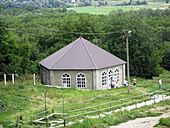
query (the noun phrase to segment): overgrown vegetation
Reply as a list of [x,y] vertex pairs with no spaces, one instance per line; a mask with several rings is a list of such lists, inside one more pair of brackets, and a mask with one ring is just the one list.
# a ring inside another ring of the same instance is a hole
[[[132,120],[136,118],[158,116],[165,111],[167,110],[165,109],[166,110],[156,111],[151,110],[155,108],[157,108],[161,106],[168,107],[170,107],[170,100],[166,101],[165,101],[158,104],[144,107],[130,111],[126,111],[114,113],[111,115],[109,115],[103,118],[95,119],[88,119],[86,120],[82,123],[73,124],[73,125],[67,127],[70,128],[75,128],[73,127],[80,128],[104,128],[112,125],[116,125],[120,123],[125,122],[129,120]],[[89,127],[86,127],[87,126]]]
[[[157,77],[152,80],[146,80],[137,78],[137,88],[131,88],[130,96],[127,92],[127,87],[118,88],[109,90],[100,90],[96,91],[88,90],[64,89],[52,88],[46,87],[38,84],[34,87],[32,81],[28,81],[32,78],[27,77],[22,79],[16,79],[16,84],[14,85],[9,81],[7,81],[7,86],[4,86],[3,83],[0,83],[0,104],[4,108],[0,110],[1,114],[0,123],[5,127],[14,127],[15,124],[20,121],[20,117],[22,116],[22,121],[25,127],[29,127],[32,115],[45,110],[45,99],[44,94],[47,89],[46,102],[47,100],[47,108],[50,113],[53,111],[59,113],[63,112],[63,105],[62,103],[64,94],[64,100],[65,112],[67,112],[71,115],[68,116],[79,114],[82,112],[80,111],[70,113],[71,110],[80,109],[93,106],[102,104],[108,102],[115,101],[119,100],[123,98],[129,98],[133,96],[137,96],[145,94],[149,92],[154,92],[160,90],[157,81]],[[88,127],[94,126],[99,127],[99,125],[93,122],[99,122],[105,126],[112,125],[129,120],[129,119],[133,119],[137,117],[141,117],[151,115],[155,116],[160,113],[146,111],[148,108],[145,109],[140,111],[136,110],[133,114],[133,112],[120,113],[103,118],[99,121],[95,120],[87,120],[87,122],[91,122]],[[163,80],[163,85],[162,90],[166,90],[170,89],[169,82],[168,80],[170,72],[166,72],[160,76]],[[129,99],[128,101],[120,102],[115,102],[111,105],[115,106],[123,103],[127,103],[133,101]],[[81,124],[79,123],[70,127],[77,126],[83,127],[88,126],[85,122]],[[140,97],[133,98],[133,100],[139,100],[146,97],[142,96]],[[83,111],[86,112],[93,110],[94,112],[97,108],[89,109]],[[82,117],[78,117],[69,120],[71,121],[83,118]],[[88,115],[96,115],[102,112],[98,112]],[[101,107],[99,105],[98,109],[101,109]],[[166,102],[167,105],[170,102]],[[113,118],[113,120],[110,119]]]
[[161,118],[159,122],[160,127],[161,126],[165,126],[170,127],[170,117],[166,118]]

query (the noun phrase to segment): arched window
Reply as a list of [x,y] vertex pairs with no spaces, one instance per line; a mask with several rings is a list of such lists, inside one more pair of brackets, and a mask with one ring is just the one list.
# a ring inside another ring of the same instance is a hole
[[109,83],[111,86],[111,83],[113,79],[113,72],[114,71],[110,70],[108,75],[109,79]]
[[76,80],[77,78],[77,87],[81,88],[85,88],[86,86],[86,79],[85,74],[81,73],[78,74]]
[[66,73],[65,72],[62,76],[62,86],[65,87],[70,87],[71,83],[71,79],[70,74]]
[[102,74],[102,86],[107,85],[107,74],[108,73],[104,72]]
[[117,68],[114,72],[114,78],[115,82],[119,83],[118,82],[119,80],[119,76],[120,74],[118,69]]

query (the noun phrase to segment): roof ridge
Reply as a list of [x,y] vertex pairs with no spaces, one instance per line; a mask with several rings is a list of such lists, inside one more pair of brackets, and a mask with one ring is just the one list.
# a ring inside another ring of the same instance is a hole
[[69,46],[71,47],[67,49],[64,54],[60,55],[62,56],[57,60],[57,62],[52,65],[51,68],[53,68],[53,66],[57,64],[66,54],[76,43],[77,40],[75,40],[73,44],[71,45],[73,46]]
[[[88,50],[88,49],[85,44],[83,40],[82,41],[82,37],[81,39],[86,50],[88,54],[88,55],[90,58],[95,68],[96,70],[97,68],[97,67],[92,58]],[[84,37],[83,39],[85,40]]]

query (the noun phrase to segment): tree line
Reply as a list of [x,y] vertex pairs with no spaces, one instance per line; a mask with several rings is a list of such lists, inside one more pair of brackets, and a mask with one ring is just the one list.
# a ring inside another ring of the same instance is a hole
[[[136,76],[148,78],[152,78],[152,76],[157,76],[162,72],[162,67],[170,71],[170,9],[162,10],[156,10],[146,9],[135,11],[124,12],[120,10],[112,12],[108,15],[101,15],[79,14],[65,10],[61,12],[54,12],[49,9],[43,9],[38,11],[30,13],[22,13],[22,15],[10,15],[4,9],[1,13],[0,26],[0,52],[0,75],[2,79],[4,73],[10,74],[11,73],[23,74],[28,73],[39,72],[39,66],[38,62],[45,57],[65,46],[73,41],[78,37],[82,36],[93,43],[113,54],[121,58],[126,61],[126,55],[125,34],[126,30],[130,30],[133,32],[129,35],[130,69],[130,74]],[[112,33],[106,34],[108,32]]]

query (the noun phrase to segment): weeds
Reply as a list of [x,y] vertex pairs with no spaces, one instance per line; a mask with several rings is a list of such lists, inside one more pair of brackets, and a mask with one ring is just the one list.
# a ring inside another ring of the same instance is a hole
[[[137,109],[130,111],[122,111],[111,114],[113,115],[108,115],[102,118],[94,119],[85,119],[82,123],[78,122],[77,123],[70,126],[67,126],[67,128],[105,128],[109,126],[116,125],[123,122],[127,122],[128,120],[132,120],[136,118],[146,117],[149,116],[149,117],[152,116],[158,116],[162,113],[158,112],[155,112],[149,111],[149,108],[154,106],[153,104],[152,106],[142,107],[144,108]],[[157,105],[163,105],[161,104],[163,103],[159,104]]]
[[164,126],[170,127],[170,117],[166,118],[161,118],[159,122],[159,125]]
[[[1,113],[0,124],[4,124],[4,128],[16,121],[17,117],[22,114],[23,118],[24,124],[26,124],[30,121],[28,121],[33,114],[39,112],[40,110],[44,110],[44,93],[47,89],[47,107],[50,112],[54,108],[54,112],[58,112],[58,113],[62,112],[62,95],[64,95],[64,102],[65,112],[77,109],[80,109],[101,104],[104,103],[118,100],[124,98],[131,98],[129,97],[145,94],[148,92],[158,91],[158,85],[154,80],[150,80],[138,79],[137,88],[132,88],[129,96],[127,93],[127,87],[118,88],[109,90],[96,90],[98,91],[90,90],[63,89],[50,88],[40,85],[33,86],[31,82],[26,80],[17,84],[13,85],[14,84],[9,84],[6,86],[0,84],[0,111]],[[74,125],[68,127],[73,128],[102,128],[106,127],[109,125],[113,125],[133,119],[139,117],[152,116],[156,116],[161,113],[151,112],[147,111],[148,107],[146,109],[141,109],[128,112],[128,111],[121,112],[117,113],[113,113],[112,115],[102,118],[98,119],[87,119],[82,123],[78,123]],[[119,105],[123,103],[128,103],[130,102],[125,100],[120,102],[114,102],[110,105]],[[106,105],[94,108],[98,110],[111,104],[104,104]],[[159,104],[165,104],[170,105],[170,101],[165,101]],[[80,112],[70,113],[71,115],[79,114],[83,111]],[[169,89],[169,86],[164,85],[163,89]],[[145,97],[139,97],[133,100],[139,100]],[[86,111],[95,110],[92,107],[91,109]],[[73,121],[83,118],[79,117]],[[168,79],[169,77],[164,76]],[[163,78],[163,75],[160,77]]]

